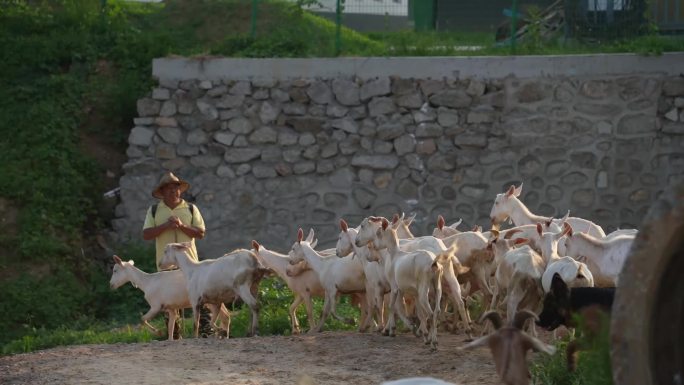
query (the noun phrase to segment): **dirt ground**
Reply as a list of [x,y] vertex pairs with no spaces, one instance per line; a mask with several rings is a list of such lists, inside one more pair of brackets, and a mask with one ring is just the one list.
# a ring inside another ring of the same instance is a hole
[[324,332],[292,336],[271,336],[223,340],[211,339],[184,339],[180,341],[155,341],[150,343],[74,346],[50,349],[34,353],[0,357],[0,384],[109,384],[113,385],[144,384],[194,384],[269,385],[292,384],[302,385],[375,384],[399,378],[428,376],[459,384],[497,384],[497,379],[489,351],[485,347],[461,353],[456,347],[466,344],[464,334],[439,333],[439,351],[431,353],[421,340],[406,332],[395,337],[385,337],[375,333],[341,332]]

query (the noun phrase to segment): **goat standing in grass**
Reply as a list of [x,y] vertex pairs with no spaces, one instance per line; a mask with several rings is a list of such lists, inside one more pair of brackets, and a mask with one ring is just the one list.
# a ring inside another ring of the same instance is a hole
[[[110,287],[115,290],[129,281],[135,287],[143,291],[146,300],[150,306],[149,310],[142,318],[143,324],[151,329],[155,334],[160,335],[160,331],[152,326],[149,321],[161,311],[166,311],[168,315],[168,339],[173,340],[177,310],[191,307],[185,278],[182,272],[178,270],[166,271],[148,274],[135,267],[132,260],[124,262],[116,254],[113,258],[115,262],[110,281]],[[223,305],[206,304],[212,313],[210,325],[215,328],[215,322],[218,317],[221,322],[222,329],[226,331],[226,337],[230,324],[230,314]]]
[[247,304],[251,311],[251,324],[248,330],[248,335],[252,336],[256,334],[258,322],[258,306],[256,298],[256,294],[259,282],[267,270],[261,267],[254,254],[247,250],[236,250],[217,259],[210,259],[197,262],[191,257],[190,243],[171,243],[166,246],[160,264],[164,269],[173,266],[178,266],[186,278],[189,296],[193,311],[194,327],[194,335],[197,339],[199,332],[199,310],[201,305],[209,303],[218,304],[232,301],[237,295]]

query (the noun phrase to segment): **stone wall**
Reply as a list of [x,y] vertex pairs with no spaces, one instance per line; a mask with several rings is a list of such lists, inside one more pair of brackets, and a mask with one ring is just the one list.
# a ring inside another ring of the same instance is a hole
[[[197,245],[202,256],[211,258],[236,247],[247,247],[253,238],[276,250],[288,250],[298,227],[315,229],[321,246],[334,246],[340,217],[355,225],[368,214],[390,216],[396,212],[418,213],[413,228],[416,235],[430,234],[439,213],[450,222],[463,217],[465,228],[475,223],[488,227],[492,199],[511,184],[525,182],[521,198],[535,214],[560,216],[570,209],[573,215],[591,219],[610,230],[620,227],[637,227],[650,204],[667,185],[684,180],[684,78],[668,71],[646,72],[638,66],[627,73],[613,73],[591,65],[592,57],[580,57],[582,67],[567,65],[572,76],[562,76],[562,66],[550,71],[539,58],[538,76],[518,76],[514,65],[506,77],[467,76],[468,59],[455,59],[445,75],[437,78],[426,60],[423,68],[432,78],[409,77],[389,65],[384,76],[368,76],[358,69],[318,78],[313,60],[297,62],[303,74],[289,77],[276,59],[269,72],[257,69],[264,61],[232,60],[235,71],[209,71],[211,63],[178,58],[178,62],[194,64],[185,72],[177,61],[169,60],[178,71],[164,74],[163,62],[154,62],[159,83],[148,96],[138,101],[138,116],[130,135],[124,174],[120,181],[121,199],[113,225],[117,237],[139,239],[146,208],[153,202],[150,192],[164,169],[170,170],[193,184],[187,196],[202,210],[207,226],[207,237]],[[672,55],[652,59],[634,58],[640,63],[668,68]],[[491,75],[502,63],[493,57],[480,71]],[[251,78],[235,75],[252,63],[256,72]],[[530,75],[526,65],[520,73]],[[608,59],[598,56],[597,64]],[[681,64],[684,56],[674,57]]]

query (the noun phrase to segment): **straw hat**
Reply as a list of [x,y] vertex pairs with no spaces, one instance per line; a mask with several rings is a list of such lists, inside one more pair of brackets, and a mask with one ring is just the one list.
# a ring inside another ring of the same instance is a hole
[[178,184],[182,193],[186,191],[190,188],[190,184],[187,182],[178,178],[171,172],[166,172],[161,178],[156,188],[152,191],[152,196],[159,199],[164,199],[161,191],[163,187],[169,184]]

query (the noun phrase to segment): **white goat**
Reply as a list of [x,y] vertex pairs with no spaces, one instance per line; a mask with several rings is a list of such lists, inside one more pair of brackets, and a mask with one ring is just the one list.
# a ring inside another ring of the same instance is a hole
[[490,213],[493,228],[497,227],[508,218],[517,226],[534,224],[541,222],[547,226],[554,223],[560,227],[563,222],[568,223],[574,227],[580,229],[585,229],[591,235],[598,238],[605,238],[605,233],[599,225],[585,219],[572,217],[567,217],[560,219],[549,218],[533,214],[518,198],[521,194],[523,183],[518,187],[511,185],[508,191],[504,193],[497,194]]
[[367,245],[360,247],[356,246],[355,241],[358,233],[358,229],[349,229],[347,223],[342,219],[340,222],[341,231],[336,245],[337,257],[344,257],[353,252],[355,256],[362,263],[365,277],[365,288],[368,312],[371,319],[375,318],[377,321],[377,327],[380,331],[384,326],[384,320],[383,315],[385,294],[390,292],[390,285],[384,273],[383,267],[377,262],[373,262],[369,261],[371,252],[381,252],[378,250],[371,250],[372,246]]
[[[292,291],[294,296],[294,300],[290,306],[288,311],[291,321],[292,334],[298,334],[300,331],[299,323],[296,314],[296,309],[304,302],[309,323],[309,331],[313,330],[315,325],[315,321],[313,317],[313,312],[312,297],[324,297],[325,291],[320,282],[318,274],[307,266],[295,265],[289,265],[289,256],[269,250],[253,239],[252,246],[256,257],[263,265],[273,270],[286,284]],[[290,268],[297,266],[301,271],[294,271]]]
[[598,239],[588,234],[574,232],[572,225],[565,223],[565,228],[562,234],[566,235],[565,246],[567,256],[580,260],[586,263],[594,278],[595,285],[601,287],[612,287],[617,286],[619,274],[631,249],[635,237],[630,235],[623,235],[615,236],[609,239]]
[[[400,250],[396,230],[385,218],[370,217],[362,220],[355,244],[360,247],[371,242],[378,249],[387,249],[389,258],[384,261],[384,270],[391,287],[388,320],[385,329],[385,334],[394,336],[396,327],[394,315],[395,309],[402,316],[400,300],[405,293],[416,298],[416,312],[420,322],[418,332],[423,335],[425,342],[430,344],[432,349],[436,349],[437,324],[440,308],[442,290],[441,285],[443,271],[450,270],[454,278],[452,258],[455,248],[450,249],[445,253],[437,255],[429,251],[423,250],[408,252]],[[459,285],[457,279],[455,285],[450,284],[452,290],[458,289],[456,295],[461,302]],[[429,297],[430,292],[434,293],[435,304],[434,308],[430,306]],[[427,329],[428,319],[432,316],[431,329]],[[405,317],[401,318],[408,325],[412,325]],[[461,313],[464,321],[468,323],[466,315]],[[381,228],[370,223],[381,223]],[[471,325],[467,324],[468,332]]]
[[[344,322],[344,319],[336,314],[336,297],[338,293],[348,294],[365,292],[365,279],[363,267],[359,261],[352,260],[352,256],[341,258],[327,258],[315,251],[311,245],[315,236],[312,229],[307,240],[303,240],[303,231],[299,228],[297,241],[293,245],[289,253],[290,264],[295,264],[305,260],[310,267],[316,272],[325,291],[324,305],[320,319],[315,330],[321,332],[329,314]],[[359,330],[365,330],[369,321],[368,312],[365,312],[360,323]]]
[[593,276],[587,265],[570,257],[560,257],[557,250],[559,240],[565,235],[561,232],[556,233],[550,232],[543,232],[543,227],[541,223],[537,223],[537,233],[538,243],[541,247],[541,254],[546,264],[545,270],[542,276],[542,287],[545,293],[550,292],[552,279],[555,273],[559,274],[568,287],[593,287],[594,283]]
[[[165,271],[154,273],[146,273],[134,266],[134,261],[123,262],[116,254],[113,258],[115,262],[110,281],[110,289],[116,289],[128,282],[144,292],[144,296],[150,307],[149,311],[142,316],[143,324],[150,328],[154,333],[159,335],[160,331],[152,326],[149,321],[161,311],[166,311],[168,315],[168,339],[172,341],[175,328],[175,321],[177,317],[177,311],[191,307],[184,275],[180,270]],[[213,304],[206,304],[212,313],[211,326],[215,326],[216,318],[220,318],[222,329],[228,331],[230,324],[230,314],[222,303],[220,307]]]
[[[488,278],[494,270],[492,269],[493,259],[486,251],[488,240],[482,233],[469,231],[470,232],[460,232],[442,239],[442,241],[446,247],[456,246],[456,252],[455,256],[460,266],[455,266],[458,272],[460,277],[464,274],[471,282],[471,288],[478,287],[483,290],[485,294],[491,295],[492,291],[489,285]],[[461,277],[458,281],[461,282]]]
[[194,329],[194,336],[198,338],[199,328],[199,306],[208,303],[218,304],[233,300],[236,294],[251,309],[251,324],[248,330],[248,335],[252,336],[256,334],[258,323],[258,306],[256,298],[257,287],[265,269],[261,268],[254,254],[248,250],[238,249],[217,259],[210,259],[197,262],[190,256],[192,252],[188,242],[182,243],[171,243],[166,246],[160,264],[162,268],[173,266],[178,266],[186,278],[189,297],[193,309]]
[[414,213],[411,217],[405,219],[405,213],[402,212],[401,218],[398,214],[394,214],[392,221],[393,224],[398,223],[397,234],[400,239],[408,239],[415,238],[409,227],[416,217],[417,214]]
[[446,226],[445,218],[442,215],[438,215],[437,225],[433,231],[432,236],[441,239],[445,238],[452,235],[457,234],[460,232],[457,228],[462,222],[462,219],[459,219],[459,221],[451,225]]
[[[459,254],[458,243],[453,238],[449,241],[456,249],[454,257],[450,259],[453,265],[443,271],[443,275],[442,290],[446,292],[454,307],[462,318],[467,333],[470,334],[470,327],[471,321],[467,310],[463,301],[460,284],[456,275],[467,273],[471,268],[465,267],[460,263],[458,256],[470,256],[471,252],[470,245],[462,244],[465,248],[463,252]],[[398,239],[399,245],[399,249],[404,252],[412,252],[420,250],[424,250],[429,251],[436,255],[446,253],[448,249],[444,241],[433,236],[422,236],[422,237],[407,239]],[[392,224],[394,228],[401,225],[400,222]],[[459,235],[455,235],[451,237],[456,237]],[[485,243],[482,248],[487,244]]]
[[[512,319],[520,307],[535,310],[543,298],[543,292],[541,288],[541,278],[544,271],[545,265],[541,256],[526,244],[530,241],[526,239],[501,239],[495,238],[491,243],[497,265],[495,277],[496,283],[490,310],[495,310],[497,306],[496,299],[499,292],[506,291],[507,317],[508,321]],[[532,332],[536,334],[533,323]],[[523,245],[522,247],[513,248],[517,245]]]

